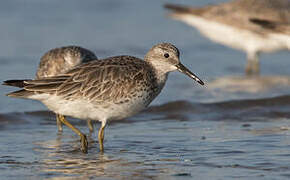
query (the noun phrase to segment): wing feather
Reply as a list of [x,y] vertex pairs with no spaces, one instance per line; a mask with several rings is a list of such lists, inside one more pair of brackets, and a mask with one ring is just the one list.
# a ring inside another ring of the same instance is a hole
[[23,90],[34,93],[46,93],[60,96],[66,99],[79,98],[95,102],[110,101],[114,102],[129,97],[131,92],[136,92],[137,84],[147,84],[145,83],[152,80],[147,78],[152,76],[153,72],[150,65],[146,62],[137,58],[129,56],[117,56],[102,60],[87,63],[79,66],[63,75],[46,78],[42,78],[42,79],[25,81],[25,86]]
[[26,85],[24,88],[25,90],[30,91],[48,92],[54,91],[58,89],[57,88],[62,84],[60,83],[54,83],[52,84],[48,83],[49,84],[32,85]]

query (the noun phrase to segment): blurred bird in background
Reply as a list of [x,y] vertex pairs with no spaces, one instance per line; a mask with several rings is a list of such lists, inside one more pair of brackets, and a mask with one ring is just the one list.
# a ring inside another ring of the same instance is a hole
[[262,52],[273,52],[281,50],[290,50],[290,0],[236,0],[216,5],[212,5],[201,7],[193,7],[171,4],[165,4],[164,8],[171,10],[170,17],[176,20],[184,22],[196,28],[204,35],[213,41],[236,49],[239,49],[247,53],[247,64],[245,70],[247,75],[257,75],[260,73],[259,60],[259,54]]
[[[64,46],[66,47],[55,48],[50,50],[44,54],[41,58],[38,69],[36,73],[36,79],[46,78],[55,76],[63,74],[81,64],[84,63],[88,62],[92,60],[97,60],[97,58],[94,53],[89,50],[82,47],[76,46]],[[11,80],[13,81],[8,81],[3,84],[13,86],[22,87],[24,86],[23,81],[17,80]],[[62,132],[63,131],[62,124],[60,120],[62,118],[66,119],[65,118],[64,116],[60,114],[56,114],[56,118],[58,130],[58,132]],[[91,120],[87,120],[87,123],[91,133],[94,131],[93,125]]]

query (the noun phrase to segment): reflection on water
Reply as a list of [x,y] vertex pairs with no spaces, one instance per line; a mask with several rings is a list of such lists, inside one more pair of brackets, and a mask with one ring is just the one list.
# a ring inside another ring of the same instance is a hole
[[[22,113],[1,114],[0,126],[5,125],[1,132],[0,164],[1,176],[6,177],[21,175],[30,179],[76,179],[80,178],[85,179],[190,179],[194,177],[198,179],[207,179],[242,178],[249,179],[263,177],[288,177],[289,166],[290,142],[289,120],[290,96],[280,96],[280,97],[251,100],[240,100],[215,103],[193,103],[186,101],[179,101],[167,103],[159,106],[153,106],[136,116],[126,120],[111,122],[106,130],[105,150],[104,154],[99,153],[96,133],[89,137],[89,154],[82,154],[79,149],[79,137],[65,127],[63,134],[57,134],[54,115],[45,111]],[[89,132],[85,121],[71,119],[72,122],[84,132]],[[12,167],[16,169],[12,171],[8,170]]]
[[[130,149],[126,150],[112,151],[109,150],[109,153],[98,153],[96,146],[93,145],[94,142],[89,144],[90,148],[90,153],[86,155],[82,154],[78,149],[71,151],[68,147],[64,147],[64,143],[60,141],[63,139],[60,135],[56,141],[37,142],[38,147],[35,151],[40,154],[42,158],[41,162],[39,162],[40,166],[41,175],[49,178],[46,179],[66,179],[69,177],[79,178],[84,179],[88,179],[100,177],[101,179],[105,177],[109,178],[118,179],[130,178],[137,179],[150,179],[153,177],[150,172],[158,173],[163,172],[174,172],[169,169],[163,167],[153,168],[145,161],[143,162],[137,159],[125,158],[126,156],[130,156]],[[178,160],[166,159],[166,161],[176,161]],[[77,143],[76,141],[69,143]]]
[[[41,164],[41,169],[42,173],[47,174],[58,174],[57,179],[65,179],[69,177],[87,178],[97,176],[97,177],[101,176],[116,177],[121,176],[121,174],[115,173],[118,171],[111,171],[110,173],[111,167],[115,167],[114,166],[122,168],[122,164],[128,163],[119,159],[109,158],[107,155],[95,152],[91,152],[87,155],[82,154],[77,147],[72,151],[69,146],[65,146],[65,142],[62,142],[62,135],[58,135],[56,140],[51,140],[43,142],[36,142],[39,147],[36,151],[40,153],[43,158]],[[94,144],[96,142],[89,142],[90,150],[94,146],[94,150],[96,150]],[[72,143],[78,144],[78,141],[73,141]],[[56,177],[50,177],[53,179]]]
[[273,88],[285,87],[290,86],[290,77],[288,76],[255,76],[237,77],[230,76],[228,77],[224,77],[218,78],[213,81],[208,83],[208,88],[213,89],[220,89],[226,92],[240,92],[257,93],[266,91],[273,90]]
[[[48,159],[43,159],[41,169],[42,172],[48,174],[58,174],[57,178],[61,179],[64,177],[76,177],[80,178],[99,177],[111,177],[118,178],[122,177],[121,168],[126,167],[124,168],[129,168],[128,163],[119,159],[110,159],[104,155],[98,154],[93,157],[83,157],[80,155],[73,155],[73,153],[64,152],[62,153],[53,153],[49,152],[51,153],[46,157]],[[119,167],[119,170],[113,169]],[[126,164],[126,166],[123,165]]]
[[274,127],[266,128],[256,129],[250,130],[248,131],[256,135],[260,135],[275,134],[280,133],[284,131],[289,131],[290,129],[290,127],[288,126],[282,126],[278,127]]

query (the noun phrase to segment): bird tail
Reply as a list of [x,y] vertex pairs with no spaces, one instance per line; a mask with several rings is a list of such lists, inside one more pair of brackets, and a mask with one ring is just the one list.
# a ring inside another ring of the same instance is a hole
[[3,85],[12,86],[20,88],[22,88],[21,90],[15,91],[8,94],[6,96],[20,98],[37,99],[41,98],[48,94],[54,94],[59,86],[65,81],[66,81],[68,77],[66,76],[58,76],[56,77],[46,78],[42,79],[32,80],[27,79],[23,80],[8,80],[3,82]]
[[24,89],[20,89],[22,90],[15,91],[7,94],[6,95],[10,97],[21,98],[28,98],[32,96],[33,95],[35,95],[35,92],[31,91],[28,91]]
[[[26,98],[32,95],[34,95],[34,92],[28,91],[24,89],[20,89],[22,90],[15,91],[8,94],[5,94],[10,97],[22,98]],[[26,79],[22,80],[7,80],[2,83],[2,85],[11,86],[20,88],[24,88],[26,84],[25,82],[28,81],[30,81],[30,79]]]
[[25,86],[25,81],[29,81],[29,79],[24,79],[26,80],[8,80],[4,81],[2,85],[10,86],[22,88]]
[[164,8],[171,10],[173,12],[168,16],[175,17],[179,15],[186,14],[190,14],[198,16],[203,16],[201,15],[205,12],[206,8],[198,8],[190,7],[182,5],[172,4],[166,4],[165,3]]

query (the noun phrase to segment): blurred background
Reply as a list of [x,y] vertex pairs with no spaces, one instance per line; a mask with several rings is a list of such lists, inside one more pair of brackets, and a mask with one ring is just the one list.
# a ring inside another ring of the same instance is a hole
[[[201,0],[189,1],[158,1],[138,2],[127,0],[121,2],[112,0],[102,1],[89,1],[85,2],[77,1],[36,1],[32,0],[26,1],[13,0],[1,3],[1,22],[0,65],[1,80],[34,77],[40,58],[44,53],[53,48],[70,45],[78,45],[92,50],[100,58],[118,55],[131,55],[143,58],[147,51],[155,44],[161,42],[171,42],[181,50],[181,61],[205,81],[207,86],[211,87],[211,81],[230,76],[243,76],[246,55],[242,52],[214,43],[201,35],[197,30],[181,22],[175,21],[167,17],[168,12],[162,7],[166,3],[175,3],[196,6],[202,6],[215,3],[220,3],[225,1],[205,1]],[[288,93],[289,88],[283,86],[289,84],[287,77],[282,80],[270,78],[271,83],[261,84],[251,84],[250,87],[241,80],[242,87],[234,88],[230,93],[222,90],[228,88],[225,83],[233,83],[228,79],[212,85],[215,88],[201,87],[179,73],[172,73],[166,87],[154,103],[161,104],[172,100],[185,99],[195,102],[210,102],[246,98],[269,97]],[[289,52],[278,52],[280,53],[261,54],[261,73],[266,76],[289,76],[288,66]],[[27,105],[27,100],[17,100],[1,96],[0,107],[0,112],[22,111],[46,109],[38,103],[30,102],[31,105]],[[14,89],[13,88],[1,86],[0,94],[4,94]],[[175,96],[178,91],[179,97]]]
[[[249,80],[244,77],[245,54],[213,42],[202,36],[196,29],[167,17],[168,12],[162,7],[166,3],[175,3],[194,6],[201,6],[226,2],[225,0],[149,0],[145,1],[123,0],[90,0],[86,1],[66,0],[61,1],[55,0],[44,1],[34,0],[10,0],[0,2],[0,80],[33,78],[42,55],[52,48],[70,45],[77,45],[90,49],[100,58],[118,55],[130,55],[142,58],[155,43],[170,42],[180,49],[182,62],[205,82],[204,88],[179,72],[171,73],[163,91],[154,101],[150,109],[132,118],[127,122],[109,125],[105,145],[108,150],[105,155],[98,155],[96,142],[92,142],[89,156],[82,155],[78,150],[71,152],[72,145],[77,149],[79,139],[70,130],[66,130],[61,137],[57,136],[54,116],[37,112],[48,109],[39,102],[9,98],[4,95],[16,88],[0,86],[0,130],[1,142],[0,173],[4,179],[17,178],[21,173],[26,179],[78,177],[93,178],[104,176],[118,179],[126,177],[145,179],[163,178],[178,179],[197,177],[229,179],[242,177],[247,178],[263,178],[264,176],[289,178],[289,163],[290,148],[288,126],[290,116],[289,112],[290,69],[290,53],[286,51],[268,54],[261,54],[261,77],[265,77],[263,81]],[[86,126],[75,121],[87,133]],[[11,167],[19,167],[12,171]]]

